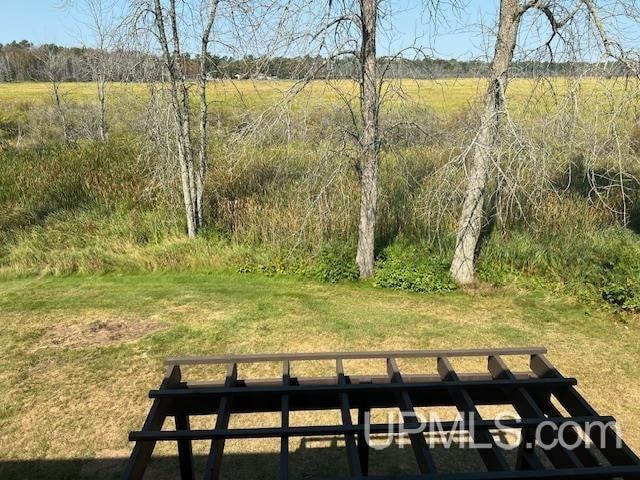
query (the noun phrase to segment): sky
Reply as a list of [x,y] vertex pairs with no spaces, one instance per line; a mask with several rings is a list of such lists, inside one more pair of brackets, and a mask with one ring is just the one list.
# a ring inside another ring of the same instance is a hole
[[[424,0],[385,0],[379,31],[378,50],[380,55],[394,54],[403,49],[411,46],[418,47],[427,55],[440,58],[465,60],[472,59],[486,59],[486,52],[491,51],[493,40],[487,33],[487,25],[494,25],[500,0],[466,0],[464,8],[455,13],[445,7],[440,9],[435,23],[429,12],[423,11]],[[36,44],[53,43],[68,46],[78,46],[89,39],[87,27],[83,25],[82,6],[83,0],[0,0],[0,44],[26,39]],[[532,22],[523,24],[520,33],[521,52],[533,51],[544,43],[550,33],[546,20],[536,21],[534,14],[528,14]],[[640,37],[639,24],[621,21],[627,38],[618,38],[626,48],[637,47]],[[581,49],[589,58],[589,52],[594,50],[594,45],[584,44]],[[317,0],[319,9],[329,0]],[[447,1],[442,1],[440,5],[447,5]],[[109,0],[116,3],[121,0]],[[408,51],[407,56],[414,55]]]
[[[385,32],[379,42],[380,53],[393,52],[412,45],[419,46],[432,55],[443,58],[475,58],[484,50],[477,26],[478,21],[495,11],[496,0],[483,0],[468,7],[464,13],[465,17],[457,19],[447,13],[448,22],[436,28],[423,11],[419,0],[390,0],[393,18],[393,28]],[[83,36],[86,36],[86,29],[82,24],[79,6],[61,7],[65,2],[58,0],[0,0],[0,43],[8,43],[14,40],[19,41],[25,39],[37,44],[52,43],[68,46],[79,45]],[[458,24],[462,22],[475,25],[475,30],[469,28],[461,29]]]
[[61,2],[54,0],[0,0],[2,4],[0,11],[0,43],[9,43],[9,41],[26,39],[36,44],[51,43],[70,45],[78,42],[74,40],[74,25],[70,18],[70,13],[64,9],[60,8]]

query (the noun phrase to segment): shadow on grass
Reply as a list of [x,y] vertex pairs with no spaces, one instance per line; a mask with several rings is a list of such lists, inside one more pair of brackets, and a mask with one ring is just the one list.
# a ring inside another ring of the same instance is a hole
[[[27,479],[31,480],[48,479],[90,479],[94,480],[119,479],[129,458],[109,458],[33,459],[8,461],[0,461],[0,478],[7,480]],[[319,479],[349,478],[349,474],[344,446],[335,439],[323,439],[303,440],[289,455],[289,468],[290,478]],[[230,480],[279,479],[279,453],[227,453],[223,458],[221,479]],[[404,442],[382,450],[370,450],[369,475],[420,474],[410,443]],[[456,448],[447,449],[438,446],[432,449],[433,456],[439,471],[443,473],[486,471],[480,456],[476,450]],[[146,472],[145,479],[167,480],[180,478],[177,455],[153,456]],[[206,455],[194,455],[195,478],[201,478],[206,462]],[[505,451],[505,456],[511,465],[515,464],[515,451]]]

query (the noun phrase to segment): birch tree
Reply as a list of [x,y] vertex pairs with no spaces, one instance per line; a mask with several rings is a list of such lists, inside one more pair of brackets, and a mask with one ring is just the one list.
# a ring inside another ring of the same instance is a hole
[[204,28],[199,32],[200,57],[198,81],[199,99],[199,124],[197,136],[198,153],[196,157],[193,135],[193,114],[190,102],[190,94],[183,63],[183,39],[180,29],[181,25],[177,7],[177,0],[169,0],[167,5],[160,0],[154,0],[149,7],[153,17],[153,30],[159,44],[163,66],[167,81],[170,98],[170,104],[175,123],[175,138],[183,200],[187,223],[187,233],[190,238],[194,238],[202,226],[204,202],[204,181],[207,169],[207,120],[208,110],[206,97],[207,83],[206,61],[208,57],[208,49],[215,20],[219,0],[210,0],[195,7],[205,12]]
[[361,42],[360,65],[360,96],[362,123],[361,146],[362,151],[358,171],[361,189],[361,193],[357,251],[356,260],[361,278],[371,277],[374,273],[375,251],[375,232],[378,191],[379,159],[379,87],[377,73],[376,31],[378,15],[378,0],[361,0],[360,7]]
[[112,76],[115,63],[113,50],[116,44],[116,17],[113,2],[102,0],[82,0],[81,8],[87,28],[93,38],[87,49],[87,61],[92,79],[95,83],[98,102],[98,136],[103,141],[107,140],[108,131],[106,119],[107,99],[107,85]]
[[55,113],[59,120],[65,142],[71,142],[71,137],[70,127],[68,119],[67,94],[62,85],[63,82],[68,79],[67,73],[69,60],[68,56],[65,51],[52,46],[44,48],[40,56],[40,62],[43,77],[49,82]]
[[[551,36],[547,45],[557,36],[561,29],[572,19],[587,0],[576,0],[573,8],[567,10],[561,2],[549,2],[542,0],[500,0],[497,35],[492,59],[489,66],[488,83],[482,102],[482,111],[478,129],[473,142],[466,191],[459,221],[454,254],[450,270],[454,280],[463,285],[474,282],[476,252],[485,217],[485,207],[492,163],[492,151],[499,138],[501,119],[505,116],[506,104],[505,93],[509,82],[508,72],[518,40],[518,32],[523,16],[530,10],[536,10],[542,13],[551,28]],[[565,13],[564,19],[558,19],[553,7],[560,7]]]

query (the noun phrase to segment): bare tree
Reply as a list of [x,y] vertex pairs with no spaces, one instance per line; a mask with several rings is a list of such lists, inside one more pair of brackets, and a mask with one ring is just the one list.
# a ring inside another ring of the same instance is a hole
[[98,136],[103,141],[107,140],[108,131],[106,119],[107,99],[107,86],[113,75],[115,66],[113,49],[116,45],[117,17],[114,10],[115,6],[112,0],[81,0],[81,7],[85,22],[92,36],[91,44],[87,46],[87,63],[90,70],[92,80],[95,82],[98,101]]
[[[605,55],[617,61],[626,67],[629,72],[640,78],[640,62],[636,59],[630,58],[629,52],[618,42],[614,40],[608,32],[601,10],[593,0],[581,0],[581,4],[585,6],[590,20],[593,24],[603,48]],[[612,17],[625,16],[627,21],[637,23],[640,19],[640,7],[637,0],[621,0],[617,6],[614,2],[611,14]]]
[[[211,34],[214,24],[218,0],[209,0],[204,28],[200,35],[200,52],[201,56],[199,78],[200,123],[199,130],[199,158],[196,163],[192,134],[193,114],[191,110],[189,89],[182,61],[183,56],[182,45],[183,38],[180,33],[180,23],[175,0],[170,0],[166,6],[160,0],[154,0],[150,7],[153,17],[153,31],[159,43],[171,101],[170,103],[175,123],[175,133],[177,156],[180,171],[183,199],[187,222],[187,230],[189,237],[194,237],[202,226],[203,216],[204,181],[207,167],[207,155],[206,151],[207,109],[206,91],[207,83],[206,62]],[[195,6],[202,10],[205,4]]]
[[[283,37],[307,41],[306,52],[314,51],[316,61],[312,62],[309,68],[285,95],[283,105],[288,103],[304,89],[320,72],[348,111],[350,124],[339,129],[341,135],[350,140],[343,142],[341,153],[353,161],[358,178],[360,197],[358,224],[358,238],[356,260],[361,278],[373,277],[375,261],[375,237],[378,194],[379,156],[380,149],[379,116],[382,78],[377,57],[376,40],[381,0],[342,0],[330,1],[327,8],[317,15],[317,4],[312,0],[283,0],[280,4],[286,7],[278,12],[297,11],[300,19],[311,19],[306,28],[294,27],[298,32],[282,32]],[[358,94],[354,97],[344,83],[330,84],[335,78],[334,61],[344,56],[354,60],[348,71],[336,76],[340,79],[351,77],[357,83]],[[348,151],[347,144],[355,146],[355,151]]]
[[361,7],[360,20],[362,37],[360,59],[360,90],[362,125],[361,143],[362,153],[361,160],[358,167],[361,189],[360,211],[358,235],[358,241],[356,261],[358,265],[361,278],[371,277],[374,273],[375,220],[377,207],[379,160],[379,86],[377,78],[376,39],[376,30],[378,14],[378,0],[361,0]]
[[[321,43],[331,44],[333,48],[326,55],[325,75],[331,77],[333,62],[340,57],[346,56],[354,59],[353,65],[345,64],[349,69],[337,76],[342,78],[346,76],[354,78],[358,85],[359,93],[357,100],[358,109],[352,108],[352,98],[344,90],[344,86],[337,86],[335,90],[349,110],[353,130],[347,131],[347,137],[355,140],[356,150],[351,157],[357,172],[360,190],[360,200],[358,222],[358,238],[356,258],[360,278],[368,278],[374,275],[375,262],[376,218],[378,209],[380,154],[382,142],[380,130],[380,113],[384,90],[387,94],[395,89],[385,87],[385,77],[407,50],[421,50],[414,46],[378,60],[377,39],[382,28],[383,32],[393,34],[392,22],[380,24],[380,19],[392,20],[393,3],[379,0],[343,0],[329,3],[330,12],[320,30],[323,34]],[[458,8],[457,0],[443,2],[424,0],[423,7],[433,21],[443,6]],[[345,147],[343,152],[349,155]]]
[[47,48],[41,53],[40,60],[43,75],[49,82],[55,111],[61,126],[65,143],[71,140],[69,124],[67,113],[68,110],[67,105],[66,93],[63,89],[61,84],[68,78],[67,73],[69,60],[64,50],[58,50],[54,48]]
[[483,97],[482,110],[479,126],[470,151],[472,157],[465,196],[460,217],[453,260],[450,270],[453,277],[459,284],[468,284],[474,282],[475,260],[479,240],[485,217],[485,206],[490,174],[492,167],[492,150],[499,138],[501,119],[505,114],[506,105],[505,94],[508,83],[508,72],[518,40],[518,32],[524,13],[533,9],[541,12],[551,27],[551,37],[547,43],[548,47],[559,32],[575,15],[584,0],[578,0],[573,9],[569,10],[564,19],[558,20],[552,7],[562,6],[560,2],[549,2],[542,0],[501,0],[498,19],[498,28],[493,55],[489,69],[488,85]]
[[208,106],[206,97],[207,79],[207,63],[209,56],[208,49],[219,0],[211,0],[205,26],[201,35],[200,39],[199,92],[200,120],[199,159],[196,180],[196,207],[198,219],[198,224],[201,226],[203,222],[203,207],[204,181],[207,168],[208,159],[207,150],[207,138]]

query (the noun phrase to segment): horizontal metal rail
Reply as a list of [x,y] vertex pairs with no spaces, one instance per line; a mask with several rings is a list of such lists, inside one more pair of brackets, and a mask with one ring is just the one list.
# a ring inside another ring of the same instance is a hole
[[222,356],[199,356],[167,358],[164,365],[194,365],[240,363],[251,363],[293,361],[306,361],[367,359],[406,358],[437,358],[445,356],[450,357],[473,357],[527,355],[546,354],[548,350],[544,347],[528,347],[524,348],[467,349],[441,350],[409,350],[387,351],[351,352],[325,352],[303,353],[261,354],[234,355]]
[[283,386],[257,386],[249,388],[235,388],[231,387],[211,388],[169,389],[152,390],[148,393],[150,398],[173,398],[177,400],[187,398],[193,398],[205,396],[213,398],[231,396],[277,394],[289,394],[293,395],[319,393],[365,392],[369,393],[394,391],[430,391],[439,390],[444,391],[461,390],[496,389],[548,389],[552,391],[577,385],[577,379],[569,377],[561,378],[508,380],[465,381],[447,382],[422,382],[395,384],[346,384]]
[[[176,441],[181,439],[202,440],[210,440],[218,438],[240,439],[245,438],[275,438],[283,436],[296,437],[341,435],[347,433],[359,433],[368,430],[373,435],[384,434],[397,436],[406,432],[404,424],[375,424],[331,425],[251,428],[158,431],[135,431],[130,433],[129,441],[148,441],[152,440],[163,441]],[[610,416],[588,416],[584,417],[535,418],[507,420],[482,420],[473,422],[472,425],[454,421],[441,422],[435,425],[426,424],[422,433],[426,435],[431,434],[453,432],[459,433],[466,432],[472,429],[480,430],[534,428],[544,424],[560,426],[565,423],[571,423],[577,426],[584,426],[592,422],[615,423],[615,419]]]

